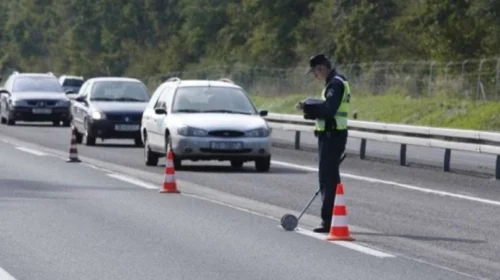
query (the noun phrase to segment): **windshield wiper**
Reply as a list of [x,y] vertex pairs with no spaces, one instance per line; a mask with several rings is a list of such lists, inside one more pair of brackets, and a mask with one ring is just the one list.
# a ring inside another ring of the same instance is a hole
[[247,115],[251,113],[246,112],[230,110],[222,109],[218,109],[216,110],[206,110],[202,112],[207,113],[223,113],[240,114],[247,114]]
[[175,110],[174,112],[183,113],[199,113],[203,111],[192,109],[177,109],[179,110]]
[[113,101],[116,99],[108,98],[101,97],[99,98],[92,98],[91,101]]
[[134,101],[141,102],[145,102],[144,100],[133,98],[124,97],[116,99],[118,101]]

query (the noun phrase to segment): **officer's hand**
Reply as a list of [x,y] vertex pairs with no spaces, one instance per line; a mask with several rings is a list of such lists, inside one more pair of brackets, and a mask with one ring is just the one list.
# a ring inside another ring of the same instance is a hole
[[308,106],[306,105],[302,107],[302,109],[304,113],[304,114],[309,115],[314,115],[315,109],[317,109],[313,106]]
[[296,109],[303,109],[303,102],[298,102],[295,106]]

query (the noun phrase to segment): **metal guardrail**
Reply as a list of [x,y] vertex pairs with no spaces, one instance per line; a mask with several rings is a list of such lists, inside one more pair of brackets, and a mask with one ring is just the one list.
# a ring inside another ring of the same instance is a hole
[[[432,127],[406,125],[350,120],[348,121],[349,133],[349,137],[352,137],[361,139],[360,150],[360,158],[365,160],[366,154],[366,146],[367,140],[372,140],[400,144],[400,165],[406,165],[406,155],[407,145],[410,145],[445,149],[443,164],[443,169],[445,172],[450,171],[451,150],[455,150],[496,155],[495,178],[500,180],[500,133],[486,131],[466,130]],[[300,149],[300,140],[301,132],[313,132],[314,121],[306,120],[300,115],[270,113],[265,118],[273,129],[277,129],[295,132],[295,149]]]

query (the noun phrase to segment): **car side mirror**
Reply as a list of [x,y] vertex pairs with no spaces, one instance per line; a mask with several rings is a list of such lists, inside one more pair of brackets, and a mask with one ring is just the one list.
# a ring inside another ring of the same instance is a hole
[[266,110],[260,110],[259,113],[260,116],[264,117],[268,115],[268,111]]
[[155,108],[155,113],[159,115],[166,114],[167,114],[167,113],[165,108],[157,107],[159,108]]
[[86,100],[84,96],[78,96],[74,99],[78,102],[86,103]]
[[78,94],[73,91],[69,90],[64,93],[66,94],[68,98],[73,99],[75,99],[77,95]]

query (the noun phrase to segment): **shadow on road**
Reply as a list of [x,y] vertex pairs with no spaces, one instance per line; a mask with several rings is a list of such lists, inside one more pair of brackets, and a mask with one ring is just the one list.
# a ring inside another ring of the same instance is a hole
[[70,127],[69,126],[67,127],[59,125],[60,126],[54,126],[51,122],[49,123],[33,123],[25,122],[19,123],[21,122],[16,122],[16,124],[12,126],[8,126],[14,128],[17,126],[18,127],[36,127],[45,128],[50,127],[55,128],[68,129],[69,131]]
[[0,179],[0,202],[6,201],[10,199],[77,199],[78,197],[73,195],[71,196],[64,195],[73,192],[92,190],[93,191],[129,191],[137,190],[136,188],[126,187],[122,187],[117,181],[116,186],[111,186],[83,185],[73,184],[71,185],[60,183],[14,179]]
[[[270,171],[268,172],[260,172],[256,171],[254,167],[249,164],[248,166],[244,166],[241,168],[234,168],[230,166],[218,165],[184,165],[180,168],[175,170],[177,172],[181,172],[218,173],[233,173],[237,174],[239,173],[250,174],[254,173],[260,176],[268,174],[306,174],[311,172],[305,171],[297,170],[289,168],[271,166]],[[164,168],[166,166],[163,164],[157,166]]]
[[95,146],[90,146],[93,148],[143,148],[139,146],[134,146],[136,145],[132,142],[133,143],[110,143],[96,142]]

